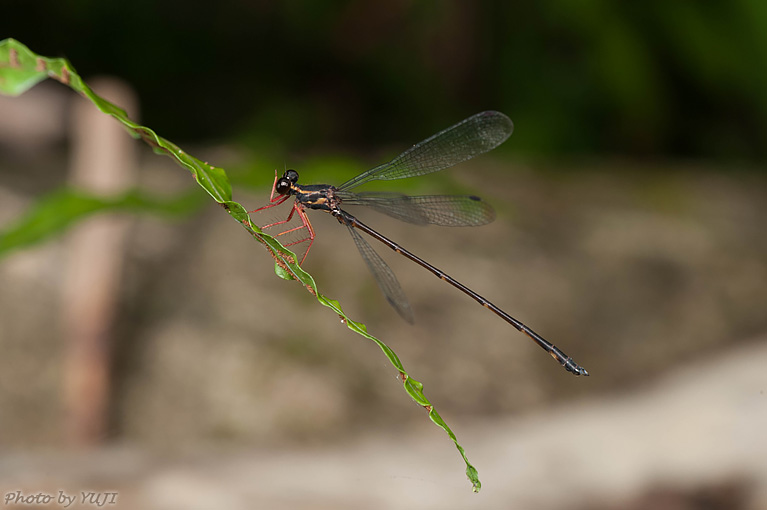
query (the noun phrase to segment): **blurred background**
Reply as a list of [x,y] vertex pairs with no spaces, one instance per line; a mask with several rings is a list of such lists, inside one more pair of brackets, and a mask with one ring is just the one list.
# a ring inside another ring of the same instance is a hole
[[[275,277],[270,256],[196,187],[187,172],[130,137],[89,103],[56,82],[43,83],[18,98],[0,97],[0,237],[44,198],[70,187],[108,196],[136,189],[176,206],[149,213],[93,216],[42,244],[1,254],[0,278],[0,491],[5,494],[119,492],[119,508],[570,508],[767,509],[767,238],[767,134],[767,4],[758,0],[694,3],[388,1],[83,2],[16,2],[3,7],[0,38],[14,37],[42,56],[65,56],[94,89],[127,109],[133,118],[229,174],[235,199],[251,209],[267,203],[275,169],[296,168],[304,182],[339,183],[472,114],[493,108],[513,118],[516,132],[500,149],[440,174],[374,187],[415,193],[471,193],[483,196],[499,213],[495,223],[478,229],[420,228],[362,211],[351,212],[522,320],[590,370],[589,379],[569,376],[527,338],[412,263],[377,248],[397,274],[416,314],[416,326],[405,324],[382,298],[346,231],[327,215],[311,215],[318,237],[304,266],[324,292],[392,348],[457,435],[485,486],[473,495],[452,442],[402,390],[396,372],[376,346],[352,333],[300,286]],[[286,208],[254,217],[262,225],[288,213]]]

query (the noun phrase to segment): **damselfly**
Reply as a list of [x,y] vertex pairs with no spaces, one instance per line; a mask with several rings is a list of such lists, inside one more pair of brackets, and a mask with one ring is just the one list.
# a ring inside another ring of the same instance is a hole
[[513,130],[513,122],[501,112],[487,111],[470,117],[413,146],[389,162],[373,168],[338,186],[324,184],[298,185],[298,172],[289,168],[280,178],[276,174],[269,204],[254,211],[259,211],[282,204],[293,195],[295,200],[287,219],[264,226],[264,229],[290,222],[297,213],[303,225],[280,232],[278,236],[305,229],[308,236],[289,244],[309,243],[301,261],[303,263],[315,238],[315,232],[305,212],[307,208],[328,212],[347,227],[359,251],[387,300],[406,321],[413,323],[413,312],[403,291],[391,269],[358,232],[363,232],[416,263],[469,296],[529,337],[574,375],[589,375],[587,371],[554,345],[489,301],[442,271],[371,228],[343,209],[342,205],[365,205],[399,220],[420,225],[430,224],[446,226],[476,226],[491,222],[495,216],[493,209],[478,197],[469,195],[457,196],[416,196],[387,192],[352,192],[355,188],[374,180],[391,180],[419,176],[442,170],[494,149],[508,138]]

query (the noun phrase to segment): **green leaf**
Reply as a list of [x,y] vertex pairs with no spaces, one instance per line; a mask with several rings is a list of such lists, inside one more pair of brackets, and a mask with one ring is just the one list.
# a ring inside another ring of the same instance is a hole
[[[12,39],[7,39],[0,42],[0,92],[6,95],[13,96],[19,95],[48,77],[45,67],[45,60],[31,52],[26,46]],[[3,72],[7,67],[11,72]]]
[[281,278],[285,279],[286,280],[292,280],[294,279],[292,274],[284,269],[279,265],[275,263],[275,274]]
[[[355,322],[345,315],[338,301],[327,298],[320,293],[313,278],[298,265],[296,255],[284,247],[274,238],[266,234],[252,222],[245,207],[232,200],[232,191],[225,171],[187,154],[173,143],[159,136],[153,131],[130,120],[124,110],[96,95],[83,81],[66,59],[40,57],[15,39],[0,40],[0,94],[19,95],[46,78],[52,78],[68,86],[88,99],[103,113],[110,115],[123,125],[131,135],[144,141],[157,153],[166,155],[191,172],[197,183],[237,221],[254,239],[263,244],[275,260],[276,272],[281,278],[297,280],[324,305],[337,314],[350,330],[376,343],[399,373],[405,390],[417,403],[427,409],[430,419],[447,433],[459,451],[466,465],[466,473],[476,493],[481,487],[476,470],[470,463],[456,437],[423,393],[423,385],[409,376],[396,354],[385,343],[368,333],[365,325]],[[0,253],[39,241],[64,228],[80,218],[99,210],[141,208],[164,208],[161,204],[135,192],[110,200],[69,190],[56,193],[43,199],[15,224],[4,232],[0,238]],[[58,215],[62,211],[67,211],[63,216]]]

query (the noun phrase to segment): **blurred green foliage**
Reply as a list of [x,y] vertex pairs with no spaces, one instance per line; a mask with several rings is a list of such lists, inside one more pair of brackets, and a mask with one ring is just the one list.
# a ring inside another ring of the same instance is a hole
[[504,149],[531,156],[569,156],[601,153],[641,157],[713,158],[725,162],[758,162],[767,155],[767,75],[764,64],[767,53],[767,4],[761,0],[731,0],[727,2],[616,2],[609,0],[562,0],[557,2],[457,1],[275,1],[223,0],[218,2],[137,0],[126,2],[40,0],[36,2],[12,2],[4,7],[0,37],[15,37],[43,54],[68,56],[85,76],[106,73],[122,76],[138,88],[146,122],[171,139],[236,138],[259,154],[279,154],[284,150],[351,147],[363,149],[416,141],[476,111],[498,108],[512,117],[517,127],[514,138]]
[[53,236],[58,235],[74,224],[96,213],[117,212],[146,213],[180,217],[187,215],[198,209],[205,203],[204,196],[195,190],[170,198],[159,198],[151,197],[138,190],[133,190],[116,197],[105,197],[87,193],[80,190],[61,188],[37,200],[31,209],[10,225],[1,225],[0,230],[0,260],[13,250],[24,248],[48,240]]

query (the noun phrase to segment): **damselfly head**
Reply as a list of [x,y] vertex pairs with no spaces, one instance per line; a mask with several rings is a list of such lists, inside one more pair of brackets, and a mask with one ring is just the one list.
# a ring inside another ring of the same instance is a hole
[[288,195],[293,185],[297,182],[299,175],[295,170],[289,169],[284,174],[277,182],[275,185],[275,191],[282,195]]

